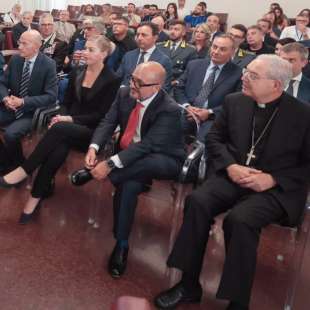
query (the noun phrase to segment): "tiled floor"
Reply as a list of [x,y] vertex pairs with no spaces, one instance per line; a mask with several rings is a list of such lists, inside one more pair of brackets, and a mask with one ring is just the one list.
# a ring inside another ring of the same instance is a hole
[[[170,197],[157,193],[141,198],[130,243],[131,247],[127,272],[122,279],[113,280],[106,271],[107,260],[114,244],[111,232],[112,224],[112,188],[95,182],[82,188],[74,188],[68,183],[67,170],[73,169],[71,163],[57,175],[55,195],[44,202],[43,207],[36,221],[26,226],[17,225],[18,218],[29,192],[24,185],[21,189],[0,190],[0,310],[109,310],[111,304],[118,296],[125,295],[141,296],[151,300],[155,294],[169,286],[173,278],[166,268],[165,263],[169,250],[169,239],[172,211]],[[287,260],[292,249],[288,232],[283,235],[276,229],[264,236],[260,252],[257,273],[251,305],[251,310],[274,310],[283,309],[287,287],[290,283]],[[214,296],[218,284],[224,256],[222,234],[217,226],[209,244],[202,281],[204,288],[204,298],[202,304],[193,306],[187,305],[178,309],[212,309],[216,310],[225,309],[225,302],[217,301]],[[310,310],[310,239],[308,241],[295,301],[295,310]],[[100,229],[95,229],[87,223],[89,213],[96,202],[100,204]],[[279,252],[286,253],[283,261],[277,261],[276,256]]]

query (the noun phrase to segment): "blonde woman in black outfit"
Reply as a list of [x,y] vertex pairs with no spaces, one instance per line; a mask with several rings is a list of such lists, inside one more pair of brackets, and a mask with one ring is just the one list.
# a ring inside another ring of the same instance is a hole
[[64,111],[52,119],[48,130],[33,152],[29,157],[22,165],[0,179],[0,186],[5,187],[9,187],[21,181],[37,169],[39,170],[33,184],[31,194],[26,203],[22,214],[19,221],[20,224],[26,224],[32,219],[34,214],[39,210],[40,202],[50,189],[51,183],[57,171],[61,166],[65,160],[71,148],[76,148],[82,151],[86,151],[94,130],[99,122],[110,108],[120,84],[119,78],[108,67],[104,65],[104,60],[110,52],[111,46],[110,41],[102,36],[98,36],[88,40],[85,46],[84,57],[87,65],[75,69],[70,76],[69,83],[64,102]]

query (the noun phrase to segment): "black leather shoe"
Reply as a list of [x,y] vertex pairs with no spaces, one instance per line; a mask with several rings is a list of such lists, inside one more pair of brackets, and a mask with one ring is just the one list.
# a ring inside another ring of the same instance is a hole
[[78,170],[71,174],[70,179],[72,184],[76,186],[80,186],[83,185],[93,179],[93,178],[89,170],[85,168]]
[[21,225],[26,225],[28,223],[37,216],[41,207],[41,200],[40,200],[35,208],[32,213],[28,214],[23,212],[20,217],[18,223]]
[[249,307],[245,306],[242,305],[236,302],[230,302],[227,308],[225,309],[228,310],[249,310]]
[[112,277],[115,278],[120,278],[121,276],[125,271],[127,264],[127,260],[129,248],[124,248],[117,245],[114,248],[109,260],[108,267],[109,272]]
[[198,303],[201,301],[202,295],[202,289],[200,285],[192,291],[190,292],[185,289],[182,282],[180,282],[168,290],[164,291],[154,298],[154,305],[160,309],[174,309],[178,304],[183,303]]

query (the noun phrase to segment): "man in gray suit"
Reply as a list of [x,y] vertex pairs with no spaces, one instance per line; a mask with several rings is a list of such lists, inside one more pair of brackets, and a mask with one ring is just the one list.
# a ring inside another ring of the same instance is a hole
[[128,87],[130,79],[132,73],[137,65],[149,61],[154,61],[160,63],[164,68],[166,72],[166,78],[164,87],[167,92],[170,88],[171,84],[172,64],[170,59],[156,47],[156,42],[158,35],[158,27],[154,24],[150,22],[141,23],[137,30],[136,39],[138,48],[133,50],[126,53],[118,70],[117,69],[117,74],[123,79],[121,84]]
[[13,56],[4,75],[0,77],[0,125],[4,130],[4,146],[1,146],[2,155],[6,158],[0,158],[1,166],[6,161],[5,167],[2,167],[3,170],[17,166],[23,161],[23,157],[20,139],[24,136],[31,130],[32,118],[35,110],[40,107],[46,106],[55,102],[57,97],[57,85],[55,61],[39,52],[42,38],[38,31],[34,30],[30,30],[23,33],[20,38],[19,43],[19,47],[20,55]]
[[184,71],[189,61],[198,58],[196,50],[193,46],[185,42],[184,38],[186,34],[186,24],[182,21],[176,20],[171,22],[170,21],[169,31],[170,35],[169,36],[169,40],[157,44],[158,48],[170,58],[172,62],[172,84],[178,78],[179,78]]
[[292,64],[293,76],[289,84],[285,89],[287,93],[298,99],[303,102],[310,104],[310,81],[302,72],[303,68],[308,64],[308,57],[309,53],[307,48],[301,44],[296,42],[295,43],[291,43],[284,45],[280,54],[280,57],[288,61]]

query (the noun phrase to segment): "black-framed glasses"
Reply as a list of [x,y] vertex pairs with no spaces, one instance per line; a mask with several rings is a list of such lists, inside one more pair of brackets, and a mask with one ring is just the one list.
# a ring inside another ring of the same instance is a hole
[[143,87],[147,87],[159,85],[159,83],[154,83],[146,84],[142,81],[136,78],[132,75],[130,76],[130,80],[137,89],[138,87],[138,89]]

